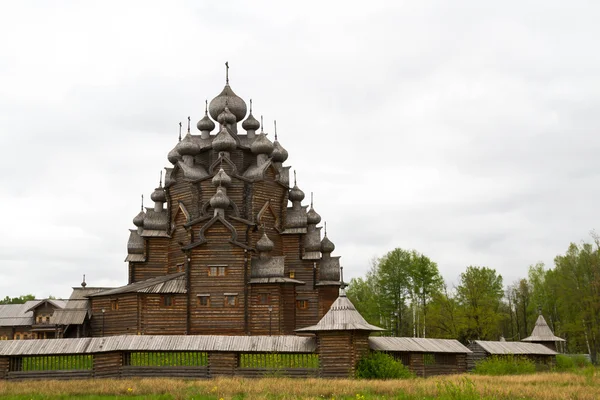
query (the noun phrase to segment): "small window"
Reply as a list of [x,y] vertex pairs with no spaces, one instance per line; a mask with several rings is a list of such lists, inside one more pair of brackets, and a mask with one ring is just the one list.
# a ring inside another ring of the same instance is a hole
[[197,305],[201,307],[210,307],[210,295],[198,295],[197,301]]
[[289,273],[289,277],[292,279],[296,278],[295,277],[295,270],[290,270]]
[[297,309],[303,309],[301,310],[308,309],[308,300],[297,300],[296,303]]
[[50,322],[50,317],[48,316],[45,317],[45,322],[48,323]]
[[164,295],[162,296],[161,297],[161,306],[165,307],[169,307],[174,306],[175,302],[174,296],[170,295]]
[[184,264],[177,264],[177,272],[183,272],[184,270]]
[[20,334],[16,334],[15,338],[16,340],[20,340],[21,336],[20,338]]
[[209,272],[209,276],[225,276],[226,274],[226,266],[210,266],[209,269],[208,274]]
[[270,303],[270,299],[268,294],[266,293],[260,293],[258,296],[258,300],[259,304],[268,304]]
[[228,307],[234,307],[238,305],[238,296],[236,295],[225,295],[225,306]]
[[114,311],[119,309],[118,300],[119,299],[112,299],[111,301],[110,299],[111,310],[113,310]]

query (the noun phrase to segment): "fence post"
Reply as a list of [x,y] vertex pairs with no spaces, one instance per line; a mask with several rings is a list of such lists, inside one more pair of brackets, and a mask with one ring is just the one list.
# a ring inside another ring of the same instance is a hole
[[208,352],[208,376],[211,378],[222,376],[227,377],[233,377],[238,366],[238,362],[239,354],[232,352]]
[[361,357],[368,353],[369,349],[368,339],[370,331],[317,331],[317,351],[319,355],[320,365],[320,376],[326,378],[347,378],[355,376],[356,366]]
[[93,376],[96,378],[117,378],[121,377],[123,362],[123,352],[103,352],[93,354]]
[[8,373],[9,365],[9,357],[4,356],[0,356],[0,379],[6,379]]

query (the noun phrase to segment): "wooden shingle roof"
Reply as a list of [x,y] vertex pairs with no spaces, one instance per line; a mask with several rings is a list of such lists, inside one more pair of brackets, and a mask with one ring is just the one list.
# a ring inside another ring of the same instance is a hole
[[525,338],[521,341],[528,342],[549,342],[566,341],[559,337],[555,336],[542,315],[540,314],[536,322],[530,337]]
[[319,322],[315,325],[295,330],[298,332],[336,331],[348,330],[377,331],[383,331],[383,329],[368,323],[356,309],[350,300],[346,296],[345,291],[341,288],[339,296],[328,311]]
[[370,349],[378,351],[405,352],[440,353],[471,353],[471,351],[457,340],[453,339],[414,338],[404,337],[370,337],[369,340]]
[[504,355],[508,354],[521,355],[556,355],[558,353],[541,344],[531,343],[500,341],[487,341],[477,340],[472,343],[480,346],[482,348],[488,353],[492,355]]

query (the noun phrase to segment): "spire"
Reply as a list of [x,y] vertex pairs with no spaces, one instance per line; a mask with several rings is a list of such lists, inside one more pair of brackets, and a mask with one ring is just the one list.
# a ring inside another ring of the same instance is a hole
[[297,186],[296,171],[296,170],[293,171],[294,175],[294,186]]
[[209,100],[205,99],[205,116],[208,116],[208,101]]
[[253,102],[251,98],[249,101],[250,105],[249,109],[250,115],[252,112],[252,104]]
[[340,296],[346,296],[345,289],[344,281],[343,276],[343,268],[344,267],[340,266]]
[[83,274],[83,280],[81,284],[81,285],[84,289],[87,285],[85,279],[85,274]]
[[179,122],[179,134],[178,141],[180,142],[182,138],[181,134],[182,128],[182,124],[183,123]]
[[159,184],[159,188],[162,188],[162,169],[160,172]]
[[141,209],[140,209],[143,213],[144,209],[144,196],[142,193],[141,198]]
[[229,76],[228,71],[229,73],[229,67],[228,62],[229,61],[225,62],[226,70],[226,85],[230,84],[229,83]]
[[325,220],[324,225],[324,236],[327,236],[327,223]]
[[313,192],[311,192],[311,199],[310,206],[312,210],[313,207]]
[[190,116],[188,116],[188,120],[187,131],[188,134],[191,134],[190,130],[190,126],[191,120]]
[[274,137],[276,141],[277,139],[277,127],[276,120],[274,120]]
[[261,129],[260,133],[262,134],[264,133],[263,128],[263,115],[261,115],[260,129]]

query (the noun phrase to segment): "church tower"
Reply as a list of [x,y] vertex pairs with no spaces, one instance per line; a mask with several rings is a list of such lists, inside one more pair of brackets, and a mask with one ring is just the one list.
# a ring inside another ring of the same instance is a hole
[[327,312],[337,297],[340,285],[340,259],[331,255],[335,247],[326,234],[321,239],[321,216],[314,210],[312,194],[309,208],[302,204],[306,195],[298,186],[295,172],[290,183],[290,166],[285,165],[289,153],[278,140],[276,123],[271,141],[262,123],[254,117],[251,99],[249,105],[233,91],[229,83],[228,64],[224,89],[207,105],[193,135],[189,116],[186,135],[181,138],[181,123],[178,141],[167,157],[172,166],[166,169],[164,178],[150,196],[155,205],[141,210],[133,220],[136,229],[131,230],[127,248],[129,285],[92,295],[93,335],[134,334],[188,334],[263,335],[294,334],[294,330],[316,324]]

